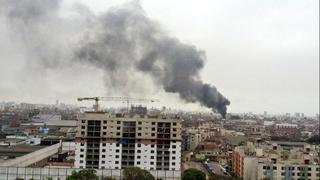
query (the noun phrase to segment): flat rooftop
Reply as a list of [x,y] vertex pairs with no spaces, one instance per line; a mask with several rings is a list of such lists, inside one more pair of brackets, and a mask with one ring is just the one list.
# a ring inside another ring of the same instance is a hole
[[16,145],[14,146],[0,146],[0,157],[2,153],[11,152],[28,153],[33,152],[43,148],[46,146],[39,146],[23,145]]
[[179,115],[175,114],[166,114],[156,113],[154,114],[152,113],[144,115],[136,114],[120,113],[116,113],[98,112],[86,112],[84,113],[78,114],[78,118],[81,119],[86,118],[90,118],[93,120],[104,120],[113,118],[126,119],[139,119],[166,120],[166,119],[171,120],[181,120],[181,118]]
[[75,120],[45,120],[47,121],[39,122],[34,122],[26,123],[22,123],[21,126],[43,126],[45,125],[50,127],[54,126],[59,127],[76,127],[77,125],[77,121]]

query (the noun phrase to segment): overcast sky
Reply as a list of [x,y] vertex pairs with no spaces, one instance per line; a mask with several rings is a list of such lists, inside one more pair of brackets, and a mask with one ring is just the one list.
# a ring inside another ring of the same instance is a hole
[[[221,93],[230,100],[229,112],[253,112],[262,113],[266,110],[270,113],[303,112],[309,115],[319,114],[319,0],[193,0],[163,0],[159,1],[141,0],[140,2],[149,17],[158,22],[169,35],[176,37],[185,43],[192,44],[206,52],[207,60],[201,74],[203,81],[215,85]],[[63,102],[76,103],[75,98],[79,96],[103,96],[105,91],[102,78],[103,72],[92,67],[74,66],[61,69],[38,70],[30,69],[26,71],[26,64],[30,63],[24,58],[24,52],[12,42],[12,38],[7,37],[10,30],[0,16],[0,31],[3,35],[0,39],[0,101],[17,101],[53,103],[57,99]],[[97,14],[101,14],[113,6],[128,1],[110,0],[82,0],[72,1],[63,1],[61,16],[72,18],[71,10],[75,2],[85,4],[92,11]],[[179,108],[182,104],[174,94],[159,93],[153,96],[165,99],[163,104],[167,103],[173,107]],[[189,110],[196,106],[189,105]]]

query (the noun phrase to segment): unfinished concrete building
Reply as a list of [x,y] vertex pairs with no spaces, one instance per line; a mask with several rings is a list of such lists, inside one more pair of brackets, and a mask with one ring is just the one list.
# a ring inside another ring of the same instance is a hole
[[101,112],[87,112],[78,115],[78,131],[76,137],[76,150],[75,167],[79,168],[114,169],[122,169],[133,166],[148,170],[162,170],[179,171],[181,159],[181,120],[179,116],[175,115],[163,115],[159,114],[153,115],[148,114],[142,115],[113,114]]

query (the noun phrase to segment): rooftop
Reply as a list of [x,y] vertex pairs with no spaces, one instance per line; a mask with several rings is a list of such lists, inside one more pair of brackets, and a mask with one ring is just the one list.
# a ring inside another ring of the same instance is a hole
[[78,118],[81,119],[87,119],[89,118],[93,120],[106,120],[111,118],[122,119],[139,119],[166,120],[164,119],[173,120],[181,120],[181,118],[179,115],[175,114],[168,114],[154,113],[149,113],[145,115],[134,114],[122,113],[116,113],[98,112],[87,112],[79,114],[78,113]]

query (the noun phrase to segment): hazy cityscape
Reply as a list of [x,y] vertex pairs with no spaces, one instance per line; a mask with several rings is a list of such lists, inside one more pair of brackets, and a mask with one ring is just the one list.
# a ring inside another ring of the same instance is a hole
[[319,104],[319,2],[315,0],[305,1],[234,1],[230,0],[200,1],[158,1],[44,0],[0,0],[0,117],[0,180],[203,180],[320,180],[320,127]]
[[[116,108],[95,106],[86,108],[74,105],[69,105],[61,103],[57,100],[55,104],[39,104],[4,102],[0,103],[1,137],[0,148],[1,162],[1,176],[10,179],[19,177],[24,178],[42,179],[47,177],[58,178],[66,178],[74,169],[93,168],[98,169],[99,175],[117,178],[123,178],[119,170],[132,166],[148,170],[158,178],[167,179],[180,179],[183,171],[190,168],[198,169],[205,173],[207,178],[214,179],[232,179],[236,177],[244,179],[258,179],[269,178],[280,179],[284,177],[307,177],[311,179],[319,179],[319,114],[312,117],[305,116],[301,113],[272,115],[265,111],[261,114],[245,113],[228,113],[224,119],[217,113],[196,112],[173,110],[165,107],[148,109],[141,105],[133,105]],[[115,97],[92,97],[85,100],[113,101],[119,99]],[[92,149],[88,148],[90,140],[96,139],[100,146],[92,145]],[[266,171],[265,168],[276,168],[280,171]],[[150,101],[145,98],[138,101]],[[100,124],[91,124],[93,122]]]

